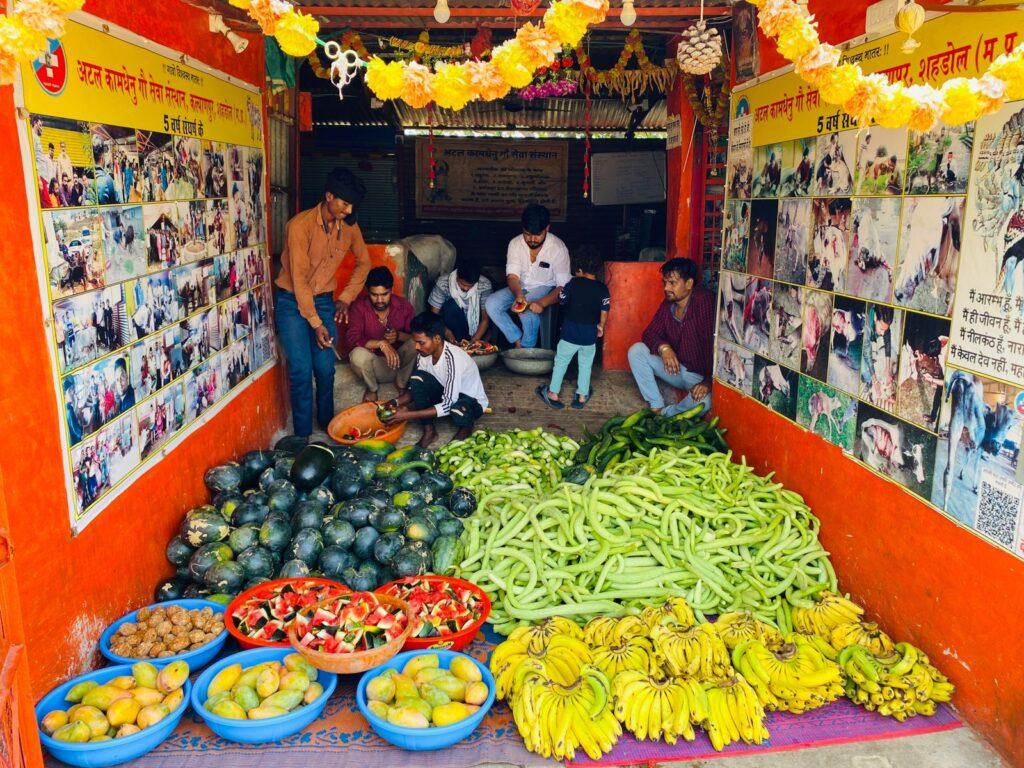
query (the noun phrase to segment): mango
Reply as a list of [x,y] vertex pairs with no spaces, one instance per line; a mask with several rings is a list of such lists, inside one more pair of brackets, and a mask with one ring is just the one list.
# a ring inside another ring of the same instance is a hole
[[163,700],[162,703],[167,706],[171,712],[175,711],[184,699],[184,690],[180,688],[169,693]]
[[403,674],[392,676],[391,680],[393,681],[395,688],[394,698],[414,698],[418,696],[418,691],[416,685],[411,678]]
[[74,713],[80,709],[84,705],[80,704],[75,704],[66,711],[67,717],[69,722],[74,722]]
[[158,672],[157,668],[151,662],[136,662],[131,668],[137,687],[152,688],[156,688]]
[[290,711],[299,705],[303,699],[303,691],[291,690],[279,690],[279,691],[265,698],[260,706],[269,706],[278,707],[286,711]]
[[402,670],[402,674],[413,679],[420,670],[430,668],[439,668],[439,658],[437,654],[421,654],[410,659]]
[[283,661],[285,668],[289,671],[300,671],[304,672],[310,681],[316,681],[318,674],[317,669],[304,657],[300,654],[294,653],[286,656]]
[[435,707],[450,703],[451,699],[444,692],[432,685],[428,684],[421,684],[419,688],[420,697],[432,707]]
[[158,703],[163,700],[164,695],[154,688],[146,687],[139,687],[131,691],[132,696],[135,700],[139,701],[142,706]]
[[387,719],[389,709],[388,705],[381,701],[368,701],[367,706],[371,713],[380,718],[386,721]]
[[230,719],[246,719],[246,710],[236,702],[230,699],[224,699],[211,709],[213,714],[222,717]]
[[78,683],[72,687],[66,695],[65,699],[70,702],[79,703],[87,692],[99,686],[99,683],[94,680],[89,680]]
[[246,686],[255,689],[257,679],[261,672],[270,665],[266,663],[262,663],[248,668],[244,670],[236,682],[235,686]]
[[447,670],[436,668],[428,668],[420,671],[415,675],[414,680],[418,685],[420,685],[431,682],[439,677],[450,674]]
[[293,690],[303,692],[309,687],[311,681],[305,672],[300,670],[287,671],[280,677],[280,690]]
[[43,718],[40,725],[42,731],[48,735],[51,735],[60,728],[67,724],[69,720],[67,713],[62,710],[54,710],[47,713]]
[[106,732],[110,726],[110,724],[103,712],[91,706],[84,706],[77,711],[73,722],[81,722],[86,724],[89,728],[92,736],[100,735]]
[[395,708],[400,709],[413,709],[423,714],[426,719],[430,720],[432,708],[429,703],[417,697],[398,699],[395,702]]
[[261,698],[265,698],[276,692],[280,686],[280,677],[276,668],[265,668],[258,676],[256,682],[255,689],[257,693]]
[[371,680],[367,685],[365,692],[368,700],[389,703],[394,699],[396,690],[396,685],[394,677],[386,678],[382,676],[378,676]]
[[485,702],[489,694],[489,690],[487,684],[482,681],[475,681],[469,683],[466,688],[464,699],[466,704],[479,706]]
[[387,721],[391,724],[402,727],[413,728],[428,728],[430,724],[430,720],[421,712],[413,708],[392,708],[388,710]]
[[188,664],[183,661],[176,661],[169,664],[158,672],[157,679],[157,689],[162,693],[166,695],[172,691],[182,687],[188,678],[190,670]]
[[121,727],[116,731],[115,738],[124,738],[141,732],[141,729],[136,725],[132,723],[121,725]]
[[145,729],[154,725],[167,717],[170,713],[169,709],[164,703],[159,703],[146,706],[140,710],[136,723],[141,729]]
[[467,683],[481,681],[482,679],[482,673],[477,665],[470,658],[463,656],[457,656],[452,661],[450,665],[450,673],[457,678]]
[[76,721],[67,724],[55,731],[52,737],[58,741],[80,743],[85,743],[91,738],[92,734],[88,725],[84,722]]
[[208,711],[212,711],[215,706],[222,701],[227,700],[231,698],[231,692],[224,691],[208,698],[204,704],[204,706]]
[[453,724],[462,720],[474,713],[478,708],[467,705],[461,702],[452,702],[433,709],[431,720],[434,726],[441,727]]
[[108,685],[123,689],[124,690],[130,690],[136,686],[136,681],[134,677],[130,675],[125,675],[116,677],[106,683]]
[[102,711],[106,711],[113,702],[119,699],[132,697],[130,692],[123,689],[107,685],[100,685],[88,691],[83,697],[81,703],[87,706],[95,707]]
[[318,682],[313,682],[306,690],[303,697],[304,703],[311,704],[322,696],[324,692],[323,686]]
[[104,734],[90,738],[89,741],[91,743],[96,742],[100,742],[109,741],[113,738],[109,735],[105,733]]
[[239,686],[233,690],[232,697],[235,703],[242,707],[246,712],[260,705],[260,701],[258,696],[253,688],[248,686]]
[[249,719],[253,720],[266,719],[277,717],[287,714],[287,711],[279,707],[265,704],[249,710],[248,715]]
[[431,684],[445,693],[453,701],[464,701],[466,686],[465,682],[451,675],[446,675],[433,680]]
[[140,701],[134,698],[125,698],[114,702],[108,709],[107,714],[107,718],[111,726],[117,727],[122,725],[131,723],[134,724],[139,713],[143,706]]
[[220,670],[213,678],[207,688],[207,696],[208,698],[222,691],[230,691],[238,681],[242,673],[242,665],[237,663],[228,666]]

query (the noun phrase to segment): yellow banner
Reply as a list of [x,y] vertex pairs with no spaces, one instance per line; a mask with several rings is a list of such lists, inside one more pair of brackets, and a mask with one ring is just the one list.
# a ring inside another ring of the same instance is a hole
[[130,115],[130,123],[134,128],[251,146],[262,144],[262,115],[260,94],[132,43],[75,22],[68,22],[65,37],[51,43],[49,52],[28,66],[22,66],[25,107],[34,114],[53,115],[89,122],[110,123],[114,115]]
[[[844,53],[843,62],[859,63],[865,73],[883,73],[892,82],[901,81],[908,84],[940,84],[954,77],[974,77],[983,73],[998,55],[1009,52],[1024,39],[1024,11],[993,13],[950,13],[927,22],[915,37],[922,45],[910,55],[900,52],[905,35],[898,33],[852,48]],[[821,101],[818,90],[807,84],[793,71],[734,93],[732,112],[734,116],[749,114],[753,120],[752,146],[760,146],[856,127],[850,117],[838,107]]]

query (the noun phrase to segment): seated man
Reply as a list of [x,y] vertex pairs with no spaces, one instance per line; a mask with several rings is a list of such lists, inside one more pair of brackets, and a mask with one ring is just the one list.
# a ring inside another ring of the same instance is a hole
[[[409,391],[387,404],[395,412],[384,422],[389,424],[415,419],[420,420],[424,430],[418,444],[425,448],[435,440],[437,435],[433,420],[449,415],[458,429],[453,439],[464,439],[472,433],[475,423],[488,405],[488,398],[484,390],[478,367],[469,355],[457,346],[445,341],[445,327],[440,318],[430,313],[423,313],[416,317],[411,323],[412,337],[419,357],[409,381]],[[416,410],[405,408],[411,402]]]
[[416,358],[415,348],[410,337],[410,323],[414,315],[413,306],[404,298],[393,294],[394,279],[387,267],[375,267],[369,271],[365,283],[367,294],[359,296],[348,309],[348,324],[345,338],[349,351],[349,359],[354,371],[360,376],[365,384],[364,402],[377,401],[380,381],[393,381],[400,393],[405,389]]
[[464,258],[458,258],[453,272],[439,277],[428,298],[428,303],[433,313],[441,316],[446,328],[445,338],[452,343],[464,341],[481,341],[490,327],[490,318],[481,310],[493,291],[491,281],[481,275],[479,265],[474,261]]
[[[560,289],[568,283],[571,277],[568,251],[563,241],[549,232],[550,213],[543,205],[531,204],[524,209],[521,219],[523,233],[510,241],[507,251],[506,271],[508,287],[493,293],[486,303],[487,314],[515,348],[531,348],[536,346],[540,323],[540,316],[546,308],[558,301]],[[509,314],[510,308],[519,315],[523,331]]]
[[[642,340],[629,349],[628,355],[631,371],[643,397],[654,412],[669,416],[688,410],[698,403],[704,413],[710,407],[713,337],[715,314],[714,300],[710,292],[696,285],[697,265],[689,258],[674,258],[665,262],[661,268],[665,300],[660,306],[642,336]],[[680,389],[688,390],[688,394],[679,402],[666,408],[657,379]]]

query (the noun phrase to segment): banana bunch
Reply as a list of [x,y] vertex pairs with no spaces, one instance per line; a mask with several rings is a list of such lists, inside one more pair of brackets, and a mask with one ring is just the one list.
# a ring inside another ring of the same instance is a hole
[[658,625],[649,631],[656,652],[664,659],[666,670],[673,676],[695,677],[702,681],[724,680],[734,674],[728,649],[713,624],[704,623],[688,629],[680,629]]
[[612,645],[599,645],[593,648],[592,664],[613,680],[619,672],[627,670],[634,670],[645,673],[658,665],[654,657],[652,645],[647,638],[636,636],[630,636]]
[[713,747],[720,752],[727,744],[742,740],[750,744],[759,743],[769,738],[769,734],[764,725],[765,711],[752,687],[741,676],[733,676],[727,680],[705,686],[708,707],[706,720],[704,724]]
[[827,638],[811,632],[796,630],[788,636],[795,642],[806,642],[812,645],[822,656],[830,661],[837,661],[839,653],[837,649],[833,647]]
[[797,630],[816,634],[829,639],[832,629],[837,625],[858,622],[864,613],[863,609],[855,603],[844,597],[826,590],[818,594],[817,602],[810,607],[793,606],[791,610],[793,627]]
[[880,656],[887,656],[892,654],[894,650],[894,644],[890,637],[875,624],[863,622],[858,621],[839,624],[833,627],[828,637],[832,645],[838,652],[852,645],[861,645],[868,649],[874,654]]
[[843,649],[839,655],[839,663],[846,675],[845,690],[847,697],[868,709],[901,721],[917,715],[931,716],[935,713],[936,703],[950,701],[954,690],[952,684],[931,663],[924,653],[908,643],[898,643],[891,654],[877,656],[864,646],[854,645]]
[[510,694],[514,694],[518,669],[527,661],[536,661],[552,681],[568,685],[579,679],[583,665],[590,663],[592,659],[591,649],[582,639],[566,634],[541,635],[520,631],[529,627],[517,629],[503,642],[495,648],[489,663],[490,669],[495,678],[495,693],[498,698],[504,698]]
[[619,638],[616,629],[621,619],[604,616],[597,616],[587,622],[582,631],[584,641],[590,646],[609,645],[617,642]]
[[613,712],[611,701],[611,686],[607,677],[592,665],[584,664],[578,677],[567,686],[548,678],[543,664],[533,658],[521,664],[515,675],[515,690],[509,700],[514,719],[528,749],[544,757],[561,761],[574,759],[577,748],[582,748],[594,761],[612,749],[621,734],[621,727]]
[[564,617],[556,616],[547,619],[535,625],[526,625],[518,627],[508,635],[507,640],[522,641],[535,650],[539,650],[545,646],[550,638],[556,635],[566,635],[579,639],[583,639],[584,635],[579,625],[570,619]]
[[657,606],[649,606],[642,609],[640,617],[649,630],[659,625],[671,625],[681,629],[687,629],[696,625],[696,618],[693,611],[684,598],[674,597]]
[[844,693],[842,672],[838,664],[825,658],[815,647],[813,643],[799,635],[790,635],[779,649],[774,651],[758,640],[746,640],[732,651],[733,665],[755,690],[762,705],[769,710],[781,710],[798,714],[819,707],[836,699]]
[[750,640],[756,640],[769,648],[775,648],[783,644],[783,638],[780,632],[774,627],[758,619],[749,611],[729,612],[719,615],[715,623],[716,629],[730,651],[745,641]]
[[626,670],[616,675],[612,682],[615,716],[639,739],[663,739],[670,744],[675,744],[679,737],[692,741],[695,737],[693,725],[702,722],[707,716],[707,698],[702,685],[692,678],[665,678],[659,675],[637,670]]

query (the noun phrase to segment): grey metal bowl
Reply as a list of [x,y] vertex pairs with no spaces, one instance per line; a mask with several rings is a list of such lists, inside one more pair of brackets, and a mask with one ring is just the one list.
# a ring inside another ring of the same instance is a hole
[[529,349],[510,349],[501,353],[502,359],[506,367],[512,372],[523,375],[538,376],[547,374],[552,371],[555,353],[551,350],[536,348]]
[[488,354],[471,356],[480,371],[486,370],[494,366],[498,360],[499,354],[498,352],[493,352]]

